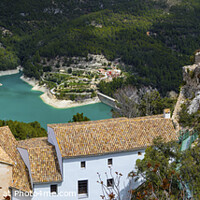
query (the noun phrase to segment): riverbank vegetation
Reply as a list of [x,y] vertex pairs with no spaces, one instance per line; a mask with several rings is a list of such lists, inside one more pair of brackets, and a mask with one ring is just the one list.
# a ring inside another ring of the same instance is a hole
[[[200,3],[198,0],[162,1],[145,0],[123,1],[118,0],[108,1],[104,0],[86,1],[65,1],[55,0],[53,3],[47,0],[43,1],[13,1],[11,6],[10,2],[3,0],[0,3],[0,42],[5,49],[10,52],[13,58],[17,56],[20,62],[23,66],[25,75],[39,79],[43,72],[49,69],[38,64],[37,60],[41,57],[49,59],[59,56],[65,56],[72,57],[74,56],[87,57],[88,53],[105,55],[108,60],[113,60],[118,57],[125,64],[121,69],[131,74],[139,85],[141,81],[157,88],[162,95],[168,91],[173,90],[177,91],[182,80],[181,73],[181,69],[183,65],[190,64],[190,57],[195,50],[199,48],[200,35],[199,31],[200,21]],[[11,65],[8,63],[6,68],[11,68],[17,64],[14,60]],[[1,63],[5,58],[1,58]]]

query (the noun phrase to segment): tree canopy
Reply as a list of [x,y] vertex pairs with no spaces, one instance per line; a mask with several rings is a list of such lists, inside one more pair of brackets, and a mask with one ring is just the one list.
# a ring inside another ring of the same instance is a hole
[[87,117],[82,114],[84,113],[78,113],[75,115],[73,115],[72,121],[70,120],[69,122],[80,122],[85,121],[89,121],[91,120]]
[[199,139],[191,147],[185,151],[180,151],[180,145],[177,141],[167,143],[161,138],[156,138],[154,141],[154,145],[146,149],[144,159],[136,161],[136,171],[132,171],[129,176],[134,178],[136,182],[142,178],[143,184],[136,189],[131,191],[132,195],[132,199],[154,200],[156,199],[173,200],[180,199],[185,200],[190,199],[188,192],[196,199],[200,199],[199,192],[200,188],[199,161]]
[[118,109],[113,110],[113,117],[126,117],[130,118],[143,116],[154,115],[162,114],[164,109],[169,108],[170,108],[171,112],[175,109],[174,108],[176,102],[176,98],[168,97],[161,97],[160,93],[158,91],[154,90],[151,88],[144,87],[138,88],[130,86],[126,86],[121,89],[118,89],[114,95],[114,96],[118,103],[117,104]]
[[[3,70],[15,67],[18,63],[23,66],[25,75],[39,79],[46,68],[41,67],[39,61],[41,57],[54,58],[60,56],[68,56],[66,57],[80,56],[87,57],[88,53],[105,55],[107,59],[112,60],[116,58],[120,58],[119,66],[124,71],[128,72],[129,76],[127,80],[130,84],[149,84],[158,89],[161,94],[165,94],[167,91],[174,90],[178,91],[179,86],[182,81],[182,75],[181,70],[182,66],[191,63],[190,58],[194,51],[199,48],[200,36],[199,30],[200,20],[200,4],[199,0],[191,0],[169,1],[161,0],[157,1],[151,0],[143,0],[125,1],[117,0],[109,1],[105,0],[83,1],[67,1],[55,0],[53,6],[50,0],[38,1],[22,0],[16,1],[12,1],[12,6],[5,0],[1,0],[0,5],[0,42],[3,48],[4,56],[0,58],[0,63],[2,63]],[[120,85],[121,79],[118,84],[104,84],[104,90],[109,86],[116,90]],[[111,93],[113,92],[109,89],[103,93]]]
[[42,137],[47,136],[47,133],[45,129],[41,127],[40,123],[36,121],[34,122],[27,123],[15,121],[10,120],[6,121],[4,120],[0,120],[0,126],[9,126],[10,129],[12,133],[17,140],[22,140],[37,137]]

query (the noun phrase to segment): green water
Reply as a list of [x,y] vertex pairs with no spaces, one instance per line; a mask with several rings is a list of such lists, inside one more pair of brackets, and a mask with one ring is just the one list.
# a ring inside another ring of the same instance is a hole
[[0,77],[0,83],[4,84],[0,88],[0,120],[15,120],[19,121],[28,122],[37,121],[41,123],[42,127],[46,128],[46,125],[50,123],[65,123],[72,119],[72,116],[78,112],[80,113],[83,112],[85,116],[89,117],[92,120],[106,119],[111,118],[110,107],[102,103],[93,104],[89,105],[66,109],[57,109],[50,106],[44,103],[39,96],[43,93],[36,91],[31,90],[32,87],[20,79],[20,74],[13,75],[5,76]]

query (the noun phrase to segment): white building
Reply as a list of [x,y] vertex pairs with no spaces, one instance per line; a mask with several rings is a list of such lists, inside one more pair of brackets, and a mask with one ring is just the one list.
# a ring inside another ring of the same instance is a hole
[[[151,145],[154,137],[161,136],[168,141],[177,139],[177,137],[172,121],[161,116],[148,117],[131,119],[123,118],[86,122],[79,123],[57,124],[48,125],[48,138],[35,138],[17,142],[14,138],[8,127],[4,127],[0,128],[0,146],[14,163],[13,166],[12,184],[10,186],[13,200],[49,200],[53,199],[58,200],[75,200],[79,199],[94,200],[101,199],[102,191],[101,184],[96,182],[99,180],[97,172],[101,175],[103,182],[111,189],[116,177],[115,171],[121,173],[122,175],[119,187],[122,199],[127,199],[128,191],[138,186],[128,178],[129,172],[133,171],[137,159],[143,159],[146,147]],[[30,196],[24,192],[30,192],[34,195]]]

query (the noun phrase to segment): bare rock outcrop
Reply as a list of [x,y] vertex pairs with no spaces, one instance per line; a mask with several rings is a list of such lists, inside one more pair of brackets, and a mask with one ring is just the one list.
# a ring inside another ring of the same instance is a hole
[[187,66],[183,67],[183,79],[185,83],[184,87],[183,85],[183,90],[185,98],[188,99],[189,103],[188,112],[190,114],[197,112],[199,108],[200,104],[200,62],[199,64],[195,64],[190,66]]
[[194,113],[198,111],[200,107],[200,54],[198,51],[195,56],[195,64],[183,67],[183,78],[184,84],[181,89],[180,92],[174,111],[172,118],[177,127],[180,128],[178,123],[179,117],[179,112],[181,111],[181,107],[186,101],[188,106],[187,109],[188,114],[190,114]]

